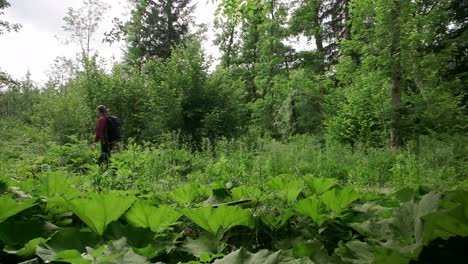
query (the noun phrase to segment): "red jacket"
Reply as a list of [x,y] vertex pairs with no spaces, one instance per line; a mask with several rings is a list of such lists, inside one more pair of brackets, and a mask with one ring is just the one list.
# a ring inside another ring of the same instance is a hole
[[107,123],[107,119],[105,114],[99,114],[99,115],[96,122],[96,132],[94,142],[98,142],[105,143],[106,139],[106,133]]

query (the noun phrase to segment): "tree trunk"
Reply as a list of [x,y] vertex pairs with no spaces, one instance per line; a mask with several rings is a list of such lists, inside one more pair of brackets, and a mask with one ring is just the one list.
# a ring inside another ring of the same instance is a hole
[[318,3],[316,7],[316,15],[314,16],[314,20],[313,22],[315,27],[315,31],[316,33],[314,34],[315,42],[320,59],[319,64],[319,73],[322,74],[325,72],[325,66],[324,68],[325,62],[325,55],[323,43],[323,39],[320,20],[319,18],[320,16],[320,3]]
[[401,103],[401,55],[400,53],[401,49],[400,45],[401,23],[401,9],[400,0],[393,0],[392,21],[392,33],[391,48],[392,64],[391,71],[392,87],[391,91],[392,101],[392,117],[390,131],[390,145],[392,149],[396,149],[400,148],[401,144],[400,131],[399,126],[401,117],[400,113]]

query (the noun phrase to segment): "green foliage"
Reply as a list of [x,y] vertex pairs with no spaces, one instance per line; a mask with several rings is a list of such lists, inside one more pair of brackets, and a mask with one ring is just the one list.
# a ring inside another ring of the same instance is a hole
[[235,226],[241,225],[249,227],[253,227],[254,221],[252,214],[248,211],[241,208],[237,206],[227,207],[229,206],[220,206],[219,208],[207,207],[203,208],[193,209],[186,208],[182,210],[182,213],[198,225],[213,235],[216,235],[219,231],[224,232],[231,228]]
[[[222,52],[220,65],[214,69],[202,45],[203,39],[188,31],[191,8],[187,0],[175,1],[131,1],[135,8],[127,24],[116,22],[128,45],[125,63],[115,63],[109,73],[98,56],[90,56],[89,47],[83,46],[82,69],[67,58],[57,59],[46,86],[38,88],[26,74],[26,81],[17,81],[0,71],[0,262],[139,263],[398,263],[426,262],[428,252],[449,256],[463,256],[468,234],[466,105],[466,5],[459,1],[364,0],[360,1],[279,1],[253,0],[219,1],[216,14],[217,44]],[[99,151],[89,146],[95,124],[94,108],[102,103],[123,120],[124,141],[106,168],[94,163]],[[403,142],[401,149],[388,149],[389,137],[397,131]],[[82,15],[69,10],[68,26]],[[292,37],[299,37],[305,44],[294,45]],[[179,22],[170,24],[165,18],[173,18]],[[93,34],[96,22],[88,27]]]
[[345,187],[343,188],[334,188],[322,194],[320,198],[326,206],[327,209],[332,210],[335,215],[340,215],[343,209],[345,209],[350,204],[354,201],[360,198],[360,195],[354,191],[352,187]]
[[[446,191],[447,179],[434,179],[426,181],[441,192],[431,192],[426,188],[406,188],[396,192],[392,191],[400,180],[405,184],[411,179],[425,179],[413,168],[427,166],[443,168],[450,156],[458,160],[465,149],[457,144],[431,144],[432,153],[425,144],[412,143],[411,148],[403,151],[391,151],[366,148],[362,151],[339,145],[321,145],[313,138],[297,137],[289,143],[264,140],[256,146],[250,146],[245,142],[226,141],[216,147],[215,151],[192,153],[169,142],[160,147],[131,145],[112,156],[114,166],[107,171],[94,169],[79,171],[80,178],[62,170],[34,172],[35,177],[17,176],[13,180],[4,174],[0,178],[7,183],[3,191],[2,199],[10,195],[35,197],[27,201],[38,206],[24,208],[12,198],[7,198],[18,210],[11,211],[0,225],[0,241],[4,252],[0,259],[10,256],[27,259],[37,256],[44,261],[58,261],[74,263],[108,262],[125,263],[143,263],[149,260],[166,262],[168,257],[184,261],[218,262],[223,261],[271,261],[275,258],[301,262],[337,263],[364,259],[369,262],[401,261],[406,262],[417,259],[423,251],[445,239],[466,237],[466,190]],[[388,173],[388,182],[383,185],[367,183],[369,173]],[[407,172],[400,170],[399,174],[409,173],[406,180],[397,178],[390,180],[398,167],[407,158]],[[233,206],[201,207],[208,205],[235,201],[253,198],[253,202]],[[110,188],[133,189],[132,194],[105,190],[99,195],[92,190]],[[157,175],[145,170],[160,167],[179,167]],[[340,166],[344,176],[330,174],[329,169]],[[233,249],[243,247],[254,253],[234,254]],[[286,164],[299,164],[284,175]],[[375,170],[364,172],[365,164],[375,166]],[[66,156],[56,162],[65,163],[73,156]],[[40,160],[51,160],[50,167],[57,167],[47,155]],[[90,181],[93,176],[100,175],[102,181]],[[461,159],[450,166],[464,166]],[[15,230],[28,230],[19,235]],[[197,182],[187,182],[188,176]],[[79,145],[69,144],[70,150]],[[63,169],[74,170],[74,165]],[[450,254],[459,254],[454,248]],[[348,182],[354,185],[341,186]],[[182,170],[180,164],[188,166]],[[185,169],[191,171],[187,176]]]
[[90,130],[89,124],[91,120],[89,118],[92,112],[92,110],[87,107],[85,99],[80,91],[71,85],[62,94],[45,96],[42,96],[37,104],[33,105],[34,114],[30,117],[34,124],[36,126],[40,128],[48,128],[56,141],[60,143],[65,143],[70,142],[70,138],[73,136],[83,139],[87,137]]
[[314,195],[312,196],[311,196],[306,199],[302,200],[296,205],[295,210],[304,215],[308,216],[314,220],[318,225],[321,225],[326,219],[325,215],[323,214],[324,212],[324,205],[321,200],[321,199]]
[[132,207],[132,208],[125,213],[125,219],[134,226],[141,227],[145,228],[148,227],[154,232],[162,232],[169,228],[172,225],[176,224],[178,219],[183,215],[174,209],[167,205],[162,205],[158,207],[154,207],[148,204],[141,201],[137,201]]
[[313,175],[309,175],[303,178],[304,181],[307,185],[310,190],[315,194],[320,194],[326,191],[332,187],[337,184],[336,180],[331,178],[318,178],[311,176]]
[[191,184],[187,184],[180,187],[168,193],[168,198],[176,202],[183,204],[189,204],[200,194],[200,190],[198,186],[196,184],[192,183]]
[[8,218],[17,214],[22,211],[32,207],[36,204],[36,199],[29,199],[19,202],[6,195],[1,195],[3,196],[0,196],[1,207],[0,214],[0,223],[4,221]]
[[299,181],[292,179],[292,175],[280,175],[269,180],[265,185],[271,190],[273,194],[286,199],[290,202],[294,202],[297,198],[303,187],[303,183]]
[[423,215],[422,219],[424,222],[424,234],[422,237],[423,243],[426,244],[438,237],[445,239],[447,239],[453,236],[462,236],[464,237],[468,235],[468,196],[467,192],[461,191],[452,191],[454,192],[448,193],[442,204],[442,210]]
[[103,194],[94,194],[86,198],[78,198],[67,201],[67,207],[74,213],[94,232],[99,235],[102,235],[105,230],[107,225],[121,217],[125,212],[133,203],[135,201],[135,197],[115,192],[110,192]]
[[280,263],[301,264],[305,264],[314,263],[308,259],[295,259],[294,257],[290,256],[285,252],[281,251],[271,252],[267,250],[262,250],[256,253],[252,253],[248,252],[244,247],[233,252],[221,259],[214,262],[219,264],[228,263],[247,263],[245,264],[262,263],[275,264]]
[[[89,232],[84,232],[79,230],[75,228],[65,228],[53,234],[48,241],[41,244],[36,248],[36,253],[42,260],[47,261],[57,261],[59,260],[64,261],[69,260],[72,258],[76,260],[80,259],[80,252],[84,252],[86,247],[92,247],[96,245],[99,241],[97,237],[93,233]],[[89,261],[79,260],[83,263],[89,263]]]

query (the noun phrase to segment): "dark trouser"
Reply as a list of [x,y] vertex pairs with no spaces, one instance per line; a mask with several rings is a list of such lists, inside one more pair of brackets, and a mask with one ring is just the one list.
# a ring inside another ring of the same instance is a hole
[[111,155],[111,151],[113,147],[113,144],[111,143],[101,143],[101,153],[98,159],[98,164],[103,165],[108,165],[110,160]]

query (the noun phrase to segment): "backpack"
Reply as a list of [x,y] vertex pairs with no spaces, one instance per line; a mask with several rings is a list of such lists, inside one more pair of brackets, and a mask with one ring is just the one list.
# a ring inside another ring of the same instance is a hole
[[121,122],[119,118],[115,116],[107,116],[107,138],[108,142],[113,143],[121,140]]

